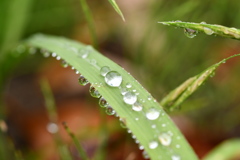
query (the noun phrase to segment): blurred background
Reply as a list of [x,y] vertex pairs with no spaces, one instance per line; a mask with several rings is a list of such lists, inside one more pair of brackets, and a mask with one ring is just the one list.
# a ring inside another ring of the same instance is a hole
[[[73,159],[81,160],[69,136],[63,128],[61,123],[65,121],[77,137],[90,157],[94,157],[98,153],[98,159],[113,160],[142,160],[142,154],[137,145],[128,133],[121,127],[117,118],[108,116],[98,107],[98,101],[90,96],[87,87],[78,86],[78,77],[72,69],[61,67],[60,62],[52,58],[43,58],[40,53],[32,55],[25,53],[25,47],[17,44],[37,32],[67,37],[86,44],[92,43],[86,20],[85,21],[79,0],[0,0],[0,83],[1,95],[0,110],[1,150],[0,155],[6,159],[17,159],[15,158],[52,160],[59,159],[59,152],[54,137],[47,129],[49,121],[44,98],[40,86],[41,79],[46,78],[51,86],[58,113],[59,136],[63,144],[67,146]],[[213,64],[240,51],[239,41],[220,37],[210,36],[200,33],[193,39],[186,38],[181,29],[161,25],[156,22],[178,20],[199,23],[203,21],[212,24],[218,24],[233,27],[240,28],[240,4],[238,0],[214,0],[210,1],[204,0],[177,0],[173,1],[165,0],[154,1],[134,0],[122,0],[117,1],[125,17],[126,22],[122,21],[107,0],[91,1],[87,1],[93,16],[99,44],[99,51],[125,68],[159,101],[172,90],[189,78],[201,72]],[[240,58],[236,57],[218,68],[214,77],[210,79],[195,93],[175,111],[170,114],[173,120],[179,127],[200,158],[225,139],[236,137],[240,137],[240,82]]]

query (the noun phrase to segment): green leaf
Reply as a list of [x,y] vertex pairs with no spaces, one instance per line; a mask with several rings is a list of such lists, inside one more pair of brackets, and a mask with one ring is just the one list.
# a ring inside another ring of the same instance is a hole
[[215,70],[219,67],[220,64],[226,63],[227,60],[237,56],[240,56],[240,54],[236,54],[234,55],[229,57],[213,65],[205,70],[201,73],[195,76],[190,78],[184,82],[178,87],[172,91],[166,96],[163,99],[160,103],[163,107],[170,111],[174,110],[176,108],[182,103],[199,88],[200,88],[205,81],[210,77],[211,77],[215,74]]
[[[56,54],[82,74],[99,92],[116,112],[118,116],[127,127],[128,129],[141,144],[152,160],[158,160],[162,159],[167,160],[171,160],[174,156],[178,156],[182,159],[189,159],[194,160],[198,159],[190,146],[184,137],[156,100],[127,72],[121,67],[109,59],[105,57],[89,46],[63,38],[53,36],[41,35],[35,35],[27,40],[26,44],[36,47],[47,49],[47,50]],[[110,70],[118,72],[122,77],[121,87],[112,87],[106,84],[104,77],[99,73],[102,66],[108,66]],[[123,101],[123,96],[121,93],[122,88],[130,90],[137,95],[138,102],[142,105],[142,111],[134,111],[131,105],[127,104]],[[126,88],[127,83],[131,83],[131,88]],[[145,115],[151,111],[151,119],[150,117]],[[155,149],[151,149],[152,146]]]
[[122,13],[115,0],[108,0],[115,10],[121,17],[124,22],[125,20],[124,15]]
[[220,25],[214,24],[206,24],[205,22],[199,23],[188,22],[174,21],[171,21],[167,22],[157,22],[166,25],[178,27],[186,29],[185,32],[195,32],[199,31],[207,34],[208,35],[216,35],[229,38],[240,40],[240,30],[235,28],[231,28]]
[[203,158],[203,160],[226,160],[235,159],[239,159],[240,155],[240,139],[238,138],[239,139],[235,138],[237,139],[231,139],[224,142],[211,151],[208,155]]

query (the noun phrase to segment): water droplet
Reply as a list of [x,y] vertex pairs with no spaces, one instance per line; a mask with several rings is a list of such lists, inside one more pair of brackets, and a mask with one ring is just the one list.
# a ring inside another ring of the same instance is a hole
[[156,141],[151,141],[149,144],[149,148],[152,149],[154,149],[158,147],[158,142]]
[[132,110],[137,111],[141,111],[143,107],[141,103],[137,102],[135,102],[132,106]]
[[139,140],[135,139],[135,143],[138,144],[139,144]]
[[203,29],[205,33],[205,34],[210,35],[211,35],[215,32],[213,30],[207,27],[203,27]]
[[65,68],[69,67],[68,66],[67,62],[63,60],[61,62],[61,66]]
[[189,38],[194,38],[197,34],[198,32],[195,30],[187,28],[184,28],[184,34]]
[[123,128],[127,128],[126,124],[126,120],[127,119],[123,118],[118,119],[120,120],[120,126]]
[[226,59],[225,59],[221,61],[223,62],[221,63],[226,63]]
[[132,133],[132,132],[129,128],[127,131],[128,133]]
[[178,144],[177,143],[176,148],[180,148],[180,145]]
[[56,60],[61,60],[61,58],[62,57],[58,56],[57,55]]
[[136,136],[134,135],[131,136],[133,137],[131,138],[136,139]]
[[104,108],[108,106],[108,102],[102,97],[99,99],[99,103],[100,107]]
[[145,159],[149,159],[150,158],[147,152],[144,150],[142,153],[142,154]]
[[134,104],[137,100],[137,98],[136,94],[130,91],[128,91],[124,96],[123,94],[123,99],[126,104],[130,104],[130,105]]
[[90,62],[92,65],[96,65],[97,63],[98,62],[94,59],[91,59]]
[[139,149],[142,150],[144,150],[144,146],[143,145],[139,145]]
[[47,127],[47,130],[48,132],[53,134],[57,133],[59,129],[57,124],[55,123],[48,123],[46,129]]
[[131,88],[133,86],[129,83],[127,83],[126,86],[127,88]]
[[120,88],[120,91],[122,95],[124,95],[129,91],[125,88]]
[[46,58],[50,56],[50,52],[44,49],[41,49],[40,52],[44,55],[42,56]]
[[106,76],[107,73],[110,72],[110,68],[107,66],[103,66],[102,68],[101,66],[100,73],[102,76]]
[[105,81],[109,86],[114,87],[119,87],[121,85],[122,81],[122,77],[118,72],[114,71],[111,71],[107,73],[105,77]]
[[156,125],[154,124],[150,127],[155,128],[156,128]]
[[160,113],[157,109],[153,108],[150,108],[146,113],[146,118],[150,120],[154,120],[158,118],[160,114]]
[[203,21],[199,24],[205,24],[207,23]]
[[171,158],[171,160],[180,160],[181,159],[180,156],[175,154],[176,155],[172,155]]
[[54,52],[50,55],[52,55],[52,57],[56,57],[58,55]]
[[33,47],[30,47],[29,49],[29,53],[32,54],[33,54],[37,53],[37,48]]
[[97,98],[101,97],[101,94],[92,86],[91,85],[89,91],[91,96],[95,98]]
[[114,109],[109,105],[105,108],[107,109],[105,110],[108,115],[114,115],[116,113]]
[[166,127],[166,124],[162,124],[162,127]]
[[135,120],[138,121],[139,119],[140,118],[136,117]]
[[162,145],[167,146],[169,146],[171,142],[171,140],[172,140],[170,135],[167,133],[164,133],[160,134],[158,138],[159,138],[159,142],[160,141]]
[[80,85],[84,86],[88,84],[89,82],[88,81],[84,76],[80,75],[78,79]]
[[74,70],[75,69],[72,65],[71,69]]
[[138,90],[135,89],[131,91],[135,92]]
[[76,75],[77,74],[79,74],[81,73],[77,70],[75,70]]

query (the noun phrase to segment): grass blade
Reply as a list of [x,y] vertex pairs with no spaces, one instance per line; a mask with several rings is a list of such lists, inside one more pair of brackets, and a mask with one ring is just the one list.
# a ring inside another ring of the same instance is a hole
[[98,42],[97,38],[96,31],[93,19],[93,17],[86,1],[87,0],[80,0],[81,6],[84,14],[87,21],[88,26],[90,33],[93,43],[93,46],[96,48],[98,48]]
[[71,138],[75,145],[77,150],[80,155],[80,157],[84,160],[89,160],[89,159],[84,149],[81,145],[76,137],[67,125],[67,124],[68,123],[64,122],[62,123],[66,131]]
[[115,0],[108,0],[115,10],[121,17],[124,22],[125,20],[124,15],[122,13]]
[[174,90],[172,91],[166,96],[164,98],[160,103],[162,106],[170,111],[174,110],[176,108],[182,103],[199,88],[208,78],[214,75],[215,71],[221,64],[226,63],[227,60],[237,56],[240,56],[240,54],[236,54],[234,55],[229,57],[211,66],[201,73],[195,76],[190,78]]
[[190,29],[195,31],[195,32],[199,31],[207,34],[208,35],[216,35],[229,38],[240,40],[240,30],[236,28],[231,28],[220,25],[214,24],[207,24],[203,22],[201,23],[186,22],[176,21],[171,21],[167,22],[157,22],[166,25],[178,27],[186,29]]
[[231,139],[224,142],[211,151],[208,155],[203,158],[203,160],[226,160],[235,159],[239,159],[240,155],[240,140],[239,138],[237,139]]
[[[39,34],[27,39],[26,44],[36,47],[47,49],[48,51],[53,52],[53,56],[61,57],[61,58],[78,71],[88,80],[108,102],[116,112],[119,118],[123,119],[128,129],[139,140],[142,150],[144,148],[152,160],[169,159],[178,157],[182,159],[189,159],[194,160],[198,159],[184,137],[160,105],[131,75],[118,65],[107,58],[100,54],[90,46],[85,46],[84,44],[59,37],[43,35]],[[122,78],[121,87],[112,87],[106,84],[104,78],[100,73],[100,68],[107,65],[112,71],[115,71],[120,74]],[[130,85],[131,83],[131,87],[128,93],[138,93],[136,97],[140,104],[142,104],[142,110],[137,111],[133,110],[131,105],[125,103],[123,99],[127,97],[125,93],[123,98],[122,92],[122,89],[128,89],[125,87]]]

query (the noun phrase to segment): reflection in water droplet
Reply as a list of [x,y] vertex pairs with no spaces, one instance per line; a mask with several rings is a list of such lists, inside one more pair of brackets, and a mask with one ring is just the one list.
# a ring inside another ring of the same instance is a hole
[[171,160],[181,160],[180,156],[178,155],[172,155],[171,158]]
[[102,68],[101,66],[100,73],[102,76],[106,76],[106,75],[110,70],[111,69],[107,66],[103,66]]
[[208,35],[212,35],[214,32],[212,29],[205,27],[203,29],[206,35],[207,34]]
[[46,129],[47,127],[47,130],[48,132],[53,134],[57,133],[59,129],[57,124],[55,123],[48,123]]
[[102,97],[99,99],[99,103],[100,107],[104,108],[108,106],[108,102]]
[[159,117],[160,113],[157,109],[153,108],[150,108],[146,113],[146,118],[150,120],[155,120]]
[[114,115],[116,113],[114,109],[110,106],[109,105],[105,108],[107,109],[105,110],[108,115]]
[[126,104],[130,104],[130,105],[135,103],[137,101],[137,97],[136,94],[130,91],[127,92],[127,93],[123,95],[123,99]]
[[169,146],[170,145],[172,140],[170,135],[167,133],[163,133],[161,134],[160,134],[158,138],[159,138],[159,142],[160,141],[162,145],[167,146]]
[[158,147],[158,142],[156,141],[151,141],[149,144],[149,148],[152,149],[154,149]]
[[184,34],[189,38],[194,38],[197,34],[198,32],[195,30],[187,28],[184,28]]
[[132,110],[137,111],[141,111],[143,107],[141,103],[137,102],[135,102],[132,106]]
[[91,96],[95,98],[97,98],[101,97],[101,94],[92,86],[91,85],[89,91]]
[[78,79],[80,85],[84,86],[88,84],[89,82],[88,81],[84,76],[80,75]]
[[122,81],[122,77],[118,72],[114,71],[111,71],[107,73],[105,77],[105,81],[109,86],[114,87],[119,87],[121,85]]
[[144,150],[142,153],[142,154],[145,159],[149,159],[150,158],[147,152]]

